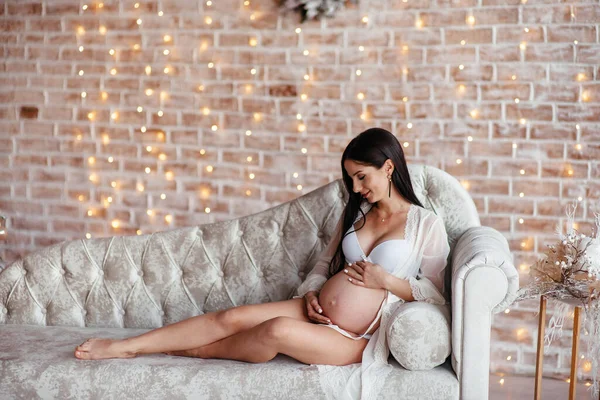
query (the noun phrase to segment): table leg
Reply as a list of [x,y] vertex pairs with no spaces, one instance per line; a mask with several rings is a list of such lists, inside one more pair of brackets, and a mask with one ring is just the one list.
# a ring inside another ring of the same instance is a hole
[[546,297],[542,295],[540,299],[539,319],[538,326],[538,337],[536,359],[535,385],[534,398],[536,400],[541,400],[541,391],[542,373],[543,367],[544,345],[545,328],[546,306],[547,302]]
[[570,377],[569,396],[569,400],[575,400],[575,396],[577,379],[577,372],[578,350],[579,344],[580,322],[580,315],[581,307],[577,306],[579,307],[575,307],[575,312],[573,329],[572,348],[571,366]]

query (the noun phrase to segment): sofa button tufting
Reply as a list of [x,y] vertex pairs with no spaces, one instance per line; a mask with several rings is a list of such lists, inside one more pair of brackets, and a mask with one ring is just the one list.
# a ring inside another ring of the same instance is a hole
[[321,231],[319,231],[318,230],[317,235],[319,238],[323,238],[324,237],[324,233]]
[[338,196],[339,198],[343,198],[344,197],[344,193],[340,191],[339,193],[338,191]]
[[143,271],[139,270],[141,271],[138,271],[138,275],[141,277],[143,277],[144,274]]
[[429,190],[424,189],[422,192],[423,195],[426,196],[429,194],[428,191]]
[[8,311],[7,310],[4,306],[0,306],[0,314],[4,314]]
[[305,272],[301,271],[299,271],[298,274],[299,277],[303,278],[305,276]]
[[282,231],[278,231],[280,232],[277,232],[277,234],[279,237],[283,237],[284,233]]
[[87,313],[87,310],[84,309],[82,312],[84,316],[87,315],[88,311]]
[[104,275],[104,271],[102,270],[100,270],[99,273],[100,276],[103,276]]
[[65,271],[64,269],[60,269],[59,272],[60,274],[64,276],[66,272]]
[[183,276],[183,270],[178,270],[178,274],[180,277]]
[[240,237],[243,236],[243,231],[238,231],[237,235]]
[[27,271],[23,268],[21,271],[22,275],[26,275],[27,273]]
[[263,272],[259,270],[257,273],[257,275],[259,278],[263,278],[264,277],[264,273]]
[[123,315],[121,316],[125,315],[125,310],[120,310],[120,315]]
[[218,270],[217,275],[222,278],[223,276],[224,278],[224,273],[223,271],[219,271]]
[[164,316],[165,314],[166,313],[162,310],[159,312],[160,316]]
[[45,315],[46,313],[47,315],[47,310],[45,309],[43,309],[42,308],[41,313]]

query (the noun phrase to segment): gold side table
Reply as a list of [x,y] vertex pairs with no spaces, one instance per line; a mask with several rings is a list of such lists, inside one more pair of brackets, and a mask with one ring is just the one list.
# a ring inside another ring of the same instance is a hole
[[[538,337],[536,357],[535,387],[534,396],[534,400],[541,400],[541,390],[543,363],[546,311],[547,300],[545,296],[541,295],[540,302],[538,328]],[[580,322],[580,318],[581,306],[575,306],[574,323],[573,328],[572,349],[570,375],[569,400],[575,400],[575,396],[577,379],[577,357],[579,346]]]

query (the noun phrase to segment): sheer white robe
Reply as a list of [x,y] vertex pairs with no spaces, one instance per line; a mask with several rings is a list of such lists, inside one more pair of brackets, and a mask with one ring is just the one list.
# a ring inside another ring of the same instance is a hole
[[[442,305],[446,304],[444,281],[444,274],[450,249],[443,220],[434,213],[419,206],[412,206],[408,212],[404,238],[411,242],[411,254],[397,263],[393,273],[396,277],[408,280],[415,300]],[[376,399],[385,382],[387,376],[394,368],[388,364],[389,350],[386,334],[391,315],[405,301],[389,291],[380,309],[381,319],[380,327],[375,331],[363,353],[362,363],[342,367],[323,365],[318,365],[322,388],[329,399]],[[334,255],[342,235],[342,218],[340,218],[333,236],[304,282],[297,290],[297,296],[303,296],[310,291],[319,291],[326,281],[331,277],[329,273],[329,264]],[[361,207],[365,215],[373,205],[365,202]],[[360,212],[354,222],[363,218]]]

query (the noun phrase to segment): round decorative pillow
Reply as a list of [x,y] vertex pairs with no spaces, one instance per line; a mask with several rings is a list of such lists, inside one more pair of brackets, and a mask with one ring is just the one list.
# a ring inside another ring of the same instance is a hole
[[408,370],[429,370],[444,363],[451,352],[451,327],[449,305],[435,305],[424,302],[415,301],[401,304],[394,310],[386,330],[387,338],[390,351],[401,366]]

